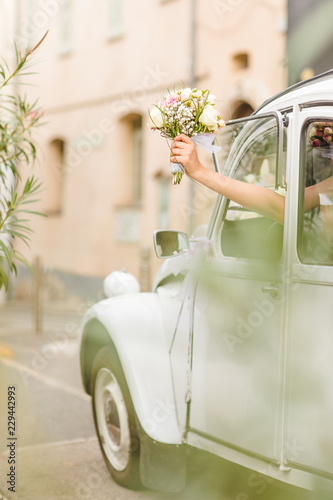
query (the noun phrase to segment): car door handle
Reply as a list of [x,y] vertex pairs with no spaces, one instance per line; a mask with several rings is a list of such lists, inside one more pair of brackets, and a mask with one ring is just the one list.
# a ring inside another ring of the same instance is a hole
[[268,286],[262,286],[262,292],[265,293],[269,293],[272,297],[276,297],[277,296],[279,291],[278,286],[276,283],[272,283]]

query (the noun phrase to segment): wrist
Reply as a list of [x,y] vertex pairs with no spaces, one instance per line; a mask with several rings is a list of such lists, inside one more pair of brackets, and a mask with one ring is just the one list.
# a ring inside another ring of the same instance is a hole
[[198,175],[196,179],[198,182],[220,194],[226,195],[226,191],[228,187],[228,183],[229,181],[228,177],[227,177],[222,174],[202,166],[202,169],[198,170]]
[[207,170],[200,162],[197,167],[191,176],[194,180],[200,183],[204,184],[205,177],[206,171]]

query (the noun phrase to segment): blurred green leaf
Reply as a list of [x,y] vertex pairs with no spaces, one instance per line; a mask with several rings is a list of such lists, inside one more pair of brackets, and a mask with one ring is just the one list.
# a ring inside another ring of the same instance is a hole
[[[32,48],[28,48],[21,54],[16,45],[14,45],[16,65],[12,70],[5,60],[0,60],[0,198],[0,290],[4,285],[6,292],[8,288],[8,271],[17,275],[16,260],[31,268],[25,257],[14,248],[14,242],[19,239],[29,247],[30,237],[33,231],[29,226],[30,219],[26,215],[45,215],[36,210],[30,209],[30,205],[39,201],[38,195],[41,191],[41,185],[33,175],[27,178],[22,185],[21,175],[18,168],[24,166],[33,167],[37,154],[37,150],[32,133],[34,129],[42,124],[40,120],[42,113],[38,105],[38,100],[30,103],[26,95],[18,95],[14,92],[8,93],[7,87],[11,84],[15,85],[17,77],[26,77],[36,73],[29,70],[36,64],[30,61],[30,57],[44,40],[46,33],[40,41]],[[13,181],[8,181],[10,172]],[[20,84],[25,83],[20,80]]]

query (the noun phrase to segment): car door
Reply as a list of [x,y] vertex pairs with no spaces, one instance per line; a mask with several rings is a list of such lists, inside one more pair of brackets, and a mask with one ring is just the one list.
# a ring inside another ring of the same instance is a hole
[[[189,432],[246,452],[266,457],[274,461],[279,460],[280,429],[279,425],[282,408],[281,380],[280,375],[283,358],[283,313],[280,299],[282,292],[282,278],[284,266],[283,237],[283,226],[226,199],[222,199],[211,235],[213,259],[202,266],[193,305],[192,374],[189,416]],[[232,147],[225,170],[232,177],[245,182],[258,184],[281,193],[285,190],[285,158],[286,140],[281,114],[273,113],[264,116],[230,122],[229,129],[225,132]]]
[[[333,345],[333,160],[332,140],[333,136],[333,102],[317,102],[304,103],[297,112],[297,128],[300,139],[300,149],[295,152],[294,162],[300,161],[300,172],[295,172],[294,184],[298,189],[298,199],[294,199],[293,216],[298,222],[298,229],[292,233],[294,240],[291,246],[291,271],[289,337],[287,411],[286,416],[287,428],[285,438],[286,443],[293,444],[294,452],[287,448],[286,457],[287,463],[299,469],[316,471],[327,476],[333,474],[333,436],[332,432],[333,410],[333,365],[332,361]],[[313,207],[309,210],[308,199],[314,187],[318,197]]]

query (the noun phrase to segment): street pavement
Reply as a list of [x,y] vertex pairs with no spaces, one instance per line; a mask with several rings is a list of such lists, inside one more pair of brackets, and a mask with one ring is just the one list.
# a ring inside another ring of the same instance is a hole
[[[219,469],[204,469],[192,464],[189,470],[189,482],[183,493],[171,494],[145,490],[135,492],[121,487],[113,481],[104,463],[98,444],[93,423],[90,398],[84,393],[81,382],[79,366],[79,349],[77,336],[83,311],[70,311],[63,307],[50,307],[44,312],[42,333],[34,334],[33,314],[30,305],[8,303],[0,308],[0,499],[15,500],[167,500],[251,500],[255,498],[262,500],[296,500],[295,496],[268,487],[259,493],[252,488],[249,492],[239,479],[231,475],[222,483],[219,477]],[[14,436],[8,434],[8,410],[7,405],[8,387],[15,387],[16,410],[15,417],[16,426]],[[8,490],[9,459],[12,445],[15,444],[15,492]]]
[[[0,393],[1,401],[0,424],[1,435],[0,442],[0,472],[0,491],[6,499],[39,500],[113,499],[118,500],[154,498],[154,492],[132,492],[115,484],[105,466],[98,445],[93,424],[90,399],[83,391],[80,377],[77,333],[81,318],[76,313],[52,311],[45,315],[43,333],[37,336],[33,331],[33,314],[27,307],[17,305],[0,309]],[[9,471],[7,442],[8,444],[7,417],[7,388],[15,385],[16,409],[16,463],[15,492],[8,491],[7,476]]]

